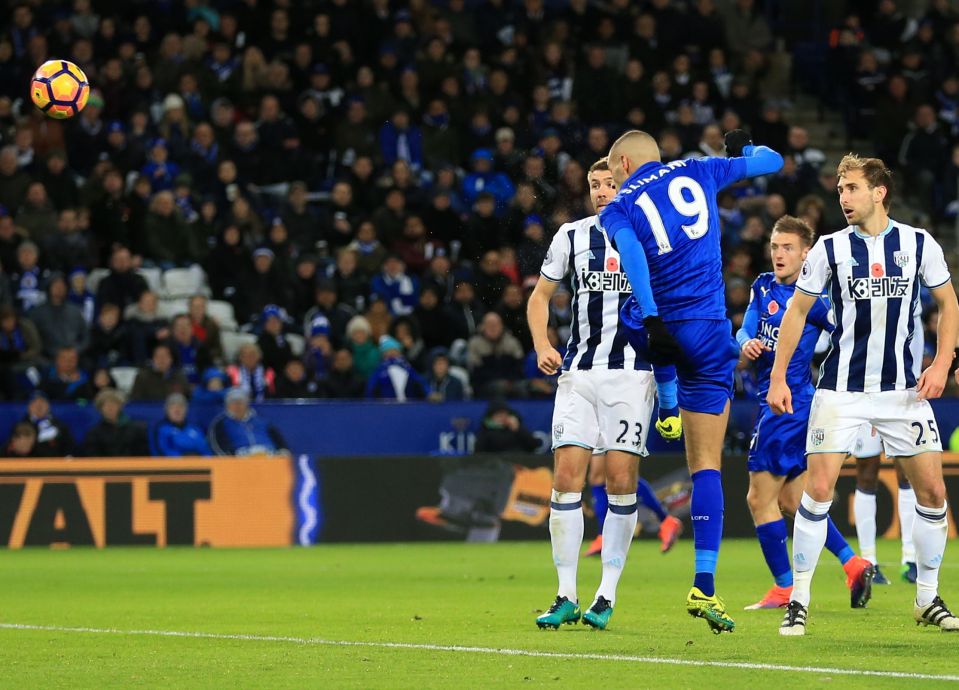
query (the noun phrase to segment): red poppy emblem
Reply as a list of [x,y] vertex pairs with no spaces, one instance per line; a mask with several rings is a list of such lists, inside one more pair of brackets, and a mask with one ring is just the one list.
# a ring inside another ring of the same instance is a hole
[[778,312],[780,307],[776,301],[771,301],[768,306],[768,311],[770,315],[774,315]]
[[616,257],[608,257],[606,261],[606,270],[610,272],[615,272],[619,270],[619,265],[618,261]]
[[872,277],[884,277],[884,270],[882,264],[878,263],[874,263],[871,267],[871,273]]

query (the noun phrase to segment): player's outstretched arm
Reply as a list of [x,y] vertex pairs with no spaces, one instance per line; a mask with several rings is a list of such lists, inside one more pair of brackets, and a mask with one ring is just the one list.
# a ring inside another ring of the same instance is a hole
[[774,362],[770,377],[770,385],[766,400],[775,414],[792,413],[791,392],[786,381],[788,365],[799,343],[808,314],[817,297],[797,290],[794,295],[782,319]]
[[780,154],[766,146],[754,146],[750,136],[745,130],[737,129],[726,133],[724,141],[727,157],[744,157],[746,165],[746,177],[760,176],[776,172],[782,168],[784,160]]
[[527,319],[533,341],[534,348],[537,354],[537,365],[540,371],[547,375],[554,375],[562,365],[562,358],[557,350],[550,344],[547,333],[550,300],[555,293],[559,283],[547,279],[541,276],[538,280],[528,301],[527,310]]
[[919,399],[932,399],[940,397],[945,387],[955,352],[954,345],[959,337],[959,306],[951,280],[931,291],[939,310],[939,320],[937,332],[937,353],[932,363],[921,375],[917,383],[917,391]]

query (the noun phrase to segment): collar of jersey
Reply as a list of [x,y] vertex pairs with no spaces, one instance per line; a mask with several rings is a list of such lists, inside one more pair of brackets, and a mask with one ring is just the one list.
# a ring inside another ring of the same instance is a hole
[[[885,229],[875,237],[883,237],[891,231],[893,227],[893,220],[890,218]],[[859,237],[863,239],[869,239],[873,237],[866,233],[861,232],[858,226],[854,226],[854,233]]]
[[639,168],[624,182],[622,186],[625,187],[629,181],[653,169],[657,169],[666,165],[661,161],[650,161]]

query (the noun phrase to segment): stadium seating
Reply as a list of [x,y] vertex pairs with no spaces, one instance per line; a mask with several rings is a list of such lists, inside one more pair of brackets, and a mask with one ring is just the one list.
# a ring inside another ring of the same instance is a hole
[[207,313],[219,326],[222,331],[234,331],[238,330],[238,324],[235,317],[235,312],[231,303],[221,300],[209,300],[207,307]]
[[226,331],[221,334],[221,342],[225,361],[229,363],[234,361],[240,346],[246,343],[255,344],[258,338],[254,335],[249,333],[242,333]]
[[125,394],[129,394],[134,384],[138,371],[138,367],[123,366],[121,367],[114,367],[110,369],[110,373],[117,385],[117,388]]
[[166,270],[162,276],[162,295],[168,298],[175,298],[190,297],[197,294],[209,295],[209,290],[206,284],[206,277],[201,268],[196,265],[186,268],[174,268]]
[[306,341],[304,336],[296,334],[288,334],[285,336],[291,347],[292,354],[297,357],[301,356],[305,350]]
[[106,268],[95,268],[87,275],[87,288],[91,293],[96,294],[99,284],[110,272],[110,270]]
[[161,292],[162,282],[162,273],[161,269],[154,267],[142,267],[137,269],[136,268],[136,273],[145,279],[150,290],[158,294]]
[[189,299],[183,298],[167,299],[158,300],[157,310],[160,317],[171,319],[177,315],[182,314],[187,312],[189,305]]

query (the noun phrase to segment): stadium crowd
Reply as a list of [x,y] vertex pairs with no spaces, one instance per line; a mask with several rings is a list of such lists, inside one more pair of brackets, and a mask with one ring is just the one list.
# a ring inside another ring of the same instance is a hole
[[[788,123],[790,69],[811,70],[767,21],[779,3],[750,0],[627,1],[375,0],[126,2],[34,0],[10,6],[0,43],[0,399],[27,401],[28,410],[9,443],[9,454],[78,452],[49,413],[49,401],[93,400],[103,417],[84,451],[105,454],[117,443],[162,454],[219,452],[235,441],[230,426],[250,417],[249,403],[271,398],[358,398],[460,400],[469,397],[552,397],[556,381],[538,374],[524,307],[554,232],[562,223],[591,214],[584,172],[626,127],[654,132],[665,160],[723,154],[723,132],[742,126],[787,159],[781,172],[721,193],[728,313],[738,329],[755,275],[768,267],[768,233],[785,212],[807,219],[819,233],[846,225],[836,201],[834,167],[804,129]],[[959,211],[959,15],[947,0],[935,0],[908,16],[891,0],[860,0],[821,47],[837,85],[821,98],[840,107],[857,150],[881,155],[906,182],[900,192],[939,225]],[[82,114],[65,123],[48,119],[28,102],[28,79],[39,64],[53,57],[70,58],[85,71],[94,89]],[[124,398],[166,402],[166,430],[122,432]],[[187,399],[224,402],[226,411],[213,432],[186,428]],[[550,335],[561,352],[570,330],[570,294],[560,289],[550,307]],[[284,441],[264,426],[256,437],[280,451]],[[748,368],[742,367],[739,395],[753,392]],[[927,313],[927,346],[934,349],[935,313]]]

